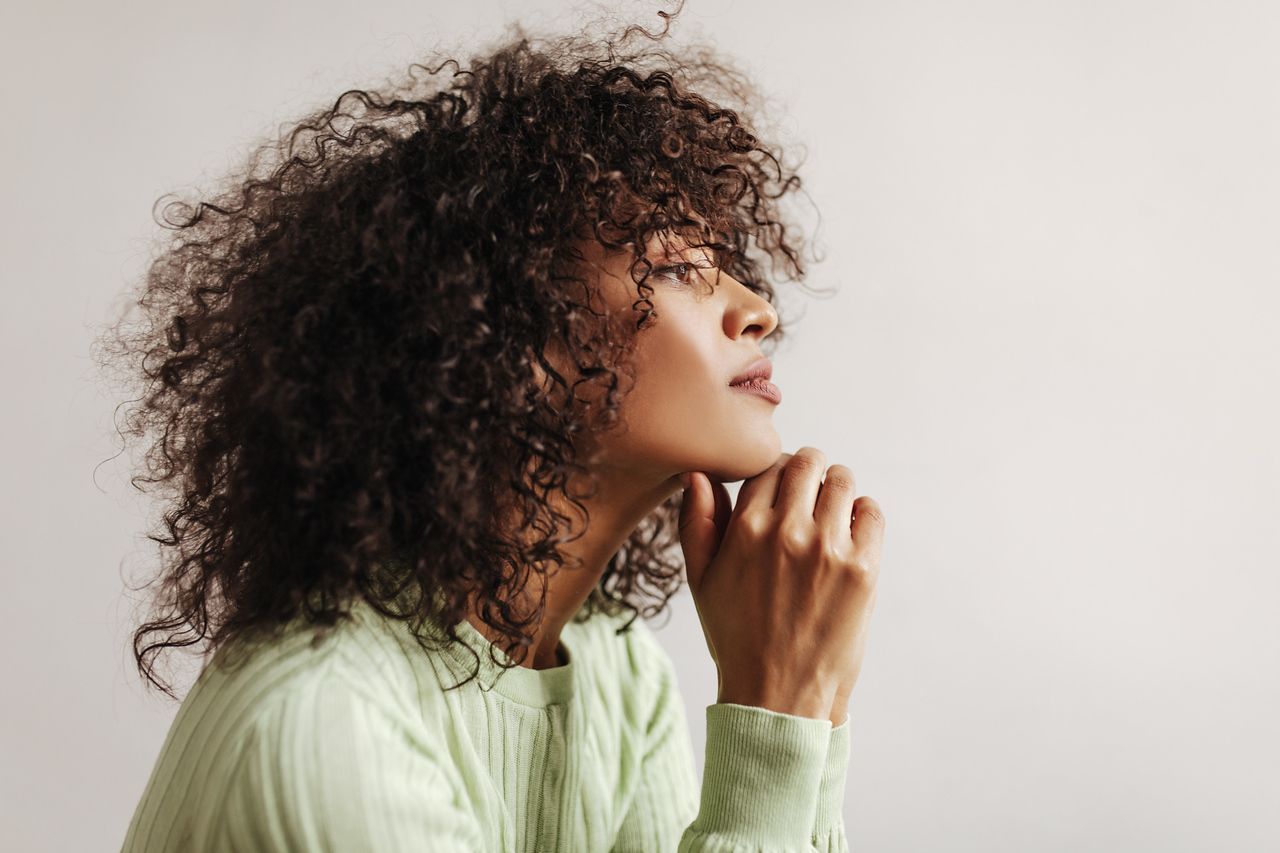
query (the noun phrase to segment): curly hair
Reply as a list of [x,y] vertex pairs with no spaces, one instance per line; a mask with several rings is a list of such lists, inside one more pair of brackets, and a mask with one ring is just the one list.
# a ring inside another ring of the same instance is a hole
[[[517,23],[465,69],[454,59],[409,68],[408,79],[379,90],[351,89],[273,142],[262,142],[209,201],[167,204],[158,224],[176,233],[154,254],[124,313],[98,339],[104,366],[121,366],[136,393],[120,436],[151,439],[131,485],[152,484],[166,493],[161,529],[147,536],[162,547],[147,618],[132,635],[138,671],[151,685],[177,698],[156,665],[160,653],[193,646],[209,654],[233,637],[303,619],[319,633],[338,623],[356,596],[409,625],[424,644],[424,624],[457,625],[473,595],[481,618],[510,641],[506,652],[519,663],[532,642],[525,630],[544,610],[522,619],[504,593],[562,565],[567,517],[549,504],[553,492],[586,511],[565,486],[571,474],[585,471],[581,437],[616,427],[634,340],[656,319],[645,249],[653,236],[677,232],[710,251],[720,269],[773,302],[763,262],[800,281],[802,245],[779,205],[801,182],[778,149],[756,138],[758,94],[744,74],[703,45],[679,55],[661,47],[679,7],[657,34],[634,25],[599,36],[532,37]],[[574,622],[609,613],[656,616],[680,587],[677,494],[657,508],[614,555]],[[610,323],[592,305],[591,279],[581,274],[579,242],[586,237],[632,257],[636,322]],[[572,363],[567,377],[546,357],[552,349]],[[535,383],[535,364],[554,385]]]

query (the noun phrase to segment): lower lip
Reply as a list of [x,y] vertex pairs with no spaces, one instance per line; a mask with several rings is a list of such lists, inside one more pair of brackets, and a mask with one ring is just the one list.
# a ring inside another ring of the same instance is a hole
[[781,393],[778,386],[769,381],[762,379],[758,379],[730,386],[731,388],[762,397],[777,405],[781,402]]

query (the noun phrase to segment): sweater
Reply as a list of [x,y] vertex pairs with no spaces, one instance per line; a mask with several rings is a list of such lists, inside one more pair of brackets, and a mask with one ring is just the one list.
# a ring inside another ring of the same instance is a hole
[[[849,750],[849,725],[726,702],[706,706],[706,744],[701,785],[672,660],[642,618],[618,635],[629,614],[567,623],[559,637],[568,661],[548,669],[502,668],[492,659],[511,660],[464,618],[455,628],[466,645],[428,651],[412,634],[404,621],[385,616],[362,600],[351,605],[351,616],[313,641],[314,630],[297,620],[268,643],[232,639],[211,657],[178,709],[127,831],[123,851],[467,851],[680,851],[848,851],[841,809]],[[228,649],[247,643],[248,655],[235,666],[226,665]],[[476,666],[481,677],[453,690]]]

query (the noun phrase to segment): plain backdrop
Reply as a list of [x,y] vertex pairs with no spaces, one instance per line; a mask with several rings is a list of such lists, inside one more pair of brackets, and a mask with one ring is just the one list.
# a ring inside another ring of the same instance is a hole
[[[864,668],[850,705],[854,730],[844,816],[856,851],[1259,851],[1280,849],[1280,564],[1280,405],[1280,251],[1280,3],[1224,0],[873,2],[691,0],[675,28],[676,43],[708,40],[744,65],[768,94],[783,141],[809,151],[801,173],[815,210],[809,233],[824,256],[807,281],[835,293],[820,298],[785,289],[793,335],[774,358],[786,399],[774,416],[788,452],[808,444],[850,468],[888,515],[881,586]],[[155,508],[130,487],[111,419],[118,402],[90,359],[90,338],[142,272],[156,227],[151,206],[164,192],[199,193],[276,126],[352,87],[400,72],[437,45],[485,41],[515,16],[536,30],[573,28],[588,8],[553,2],[89,3],[12,5],[1,36],[4,96],[3,165],[3,593],[0,598],[0,849],[16,851],[117,850],[177,705],[143,689],[127,651],[134,610],[123,583],[155,559],[145,523]],[[716,677],[687,592],[653,626],[677,664],[699,762]],[[613,4],[620,15],[657,28],[656,3]]]

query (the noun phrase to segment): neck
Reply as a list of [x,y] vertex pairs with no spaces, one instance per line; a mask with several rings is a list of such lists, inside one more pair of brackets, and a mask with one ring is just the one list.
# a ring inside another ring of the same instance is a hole
[[[533,669],[545,669],[568,663],[568,656],[559,643],[562,630],[580,609],[600,580],[608,563],[639,524],[674,492],[681,488],[679,474],[639,476],[634,470],[598,473],[598,491],[590,498],[579,499],[588,512],[589,523],[581,523],[579,511],[558,494],[554,495],[557,510],[576,520],[571,533],[577,537],[559,547],[566,558],[565,568],[547,577],[537,574],[532,575],[521,597],[524,602],[536,602],[546,587],[546,606],[541,624],[533,626],[531,650],[521,665]],[[496,645],[502,637],[481,620],[473,598],[469,603],[467,618],[480,633]],[[519,611],[522,615],[532,611],[532,604]]]

